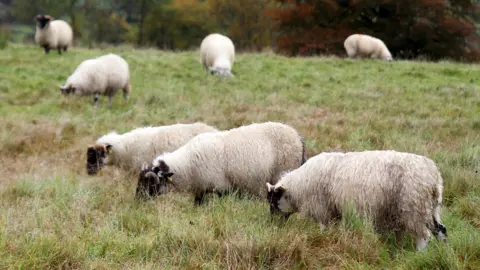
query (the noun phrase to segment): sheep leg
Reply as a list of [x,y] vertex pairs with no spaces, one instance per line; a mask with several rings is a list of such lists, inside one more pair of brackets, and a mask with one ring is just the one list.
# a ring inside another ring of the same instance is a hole
[[130,84],[126,84],[128,85],[124,87],[126,88],[123,88],[123,95],[125,100],[128,100],[129,99],[129,95],[130,89],[131,88]]
[[61,47],[58,47],[58,50],[57,48],[59,55],[63,54],[61,53],[62,49]]
[[97,107],[98,102],[99,98],[99,94],[97,92],[94,96],[94,101],[93,106],[96,107]]
[[440,204],[435,207],[433,216],[434,226],[432,230],[431,231],[438,241],[445,243],[449,242],[448,241],[447,233],[447,229],[445,225],[441,222],[440,216],[440,212],[441,204]]
[[194,202],[195,206],[199,206],[203,204],[205,202],[205,198],[206,192],[200,192],[195,195],[195,199]]
[[44,45],[43,47],[46,55],[47,54],[48,54],[50,50],[50,47],[48,45]]
[[109,107],[113,106],[112,105],[113,96],[110,96],[108,97],[109,101]]
[[68,46],[64,46],[63,48],[64,52],[66,52],[68,48]]
[[435,225],[434,223],[435,228],[432,231],[433,235],[435,236],[437,240],[441,242],[446,243],[448,242],[447,235],[446,227],[443,224],[439,223],[435,220]]
[[404,243],[404,239],[403,238],[404,234],[403,231],[395,231],[395,238],[396,244],[398,247],[402,247]]

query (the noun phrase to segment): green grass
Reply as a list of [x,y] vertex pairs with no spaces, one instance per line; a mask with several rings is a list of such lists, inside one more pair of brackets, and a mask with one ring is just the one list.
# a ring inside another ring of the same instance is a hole
[[[10,44],[0,55],[0,268],[45,269],[50,268],[205,269],[302,269],[480,269],[480,70],[478,66],[445,62],[432,63],[403,61],[387,62],[370,60],[362,61],[334,58],[287,58],[270,54],[239,54],[234,67],[235,79],[227,80],[206,76],[199,62],[198,52],[175,53],[119,47],[106,50],[73,49],[61,56],[54,52],[45,56],[41,48]],[[433,239],[426,252],[416,252],[411,237],[406,237],[402,248],[397,248],[391,235],[376,235],[367,222],[350,215],[340,225],[320,231],[314,221],[296,213],[288,222],[270,218],[268,204],[263,201],[237,197],[211,198],[206,205],[195,209],[191,195],[173,193],[146,203],[135,203],[136,177],[114,168],[104,169],[98,176],[88,177],[85,168],[86,146],[105,133],[113,130],[124,132],[139,126],[201,121],[225,129],[268,120],[284,122],[297,128],[305,137],[308,157],[323,151],[381,149],[392,149],[426,155],[437,162],[445,181],[443,219],[448,230],[450,245],[445,247]],[[112,51],[123,56],[130,63],[132,79],[131,99],[126,103],[119,93],[110,109],[106,98],[102,98],[98,109],[92,108],[93,98],[66,98],[61,96],[59,88],[80,62]]]

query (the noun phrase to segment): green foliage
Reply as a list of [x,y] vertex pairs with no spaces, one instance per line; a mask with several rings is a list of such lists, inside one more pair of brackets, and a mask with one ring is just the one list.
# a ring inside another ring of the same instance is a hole
[[[480,222],[479,203],[480,185],[478,179],[479,159],[480,72],[477,66],[447,62],[436,63],[401,61],[389,63],[371,60],[359,61],[327,57],[289,58],[264,53],[240,54],[233,68],[236,78],[229,80],[205,75],[198,58],[198,51],[177,53],[154,50],[136,50],[129,46],[110,47],[105,50],[74,48],[60,57],[54,54],[45,55],[41,48],[11,43],[0,55],[0,174],[0,268],[151,269],[407,269],[480,269]],[[113,130],[124,132],[139,126],[202,121],[222,129],[271,120],[284,122],[293,126],[305,137],[308,158],[322,151],[343,151],[371,149],[392,149],[426,155],[437,163],[445,182],[445,202],[441,217],[448,230],[449,246],[444,246],[433,239],[425,253],[415,252],[412,237],[404,236],[405,243],[401,248],[374,232],[370,223],[351,212],[344,213],[345,220],[320,232],[316,222],[296,213],[287,221],[270,217],[268,205],[266,201],[228,196],[221,199],[211,196],[205,206],[195,208],[190,194],[172,193],[145,203],[134,201],[137,177],[115,168],[105,168],[98,176],[90,177],[85,172],[85,149],[100,136]],[[118,94],[109,108],[106,98],[101,97],[99,107],[94,110],[92,97],[62,97],[58,88],[83,60],[101,55],[109,51],[123,56],[130,64],[132,77],[131,99],[127,102]]]

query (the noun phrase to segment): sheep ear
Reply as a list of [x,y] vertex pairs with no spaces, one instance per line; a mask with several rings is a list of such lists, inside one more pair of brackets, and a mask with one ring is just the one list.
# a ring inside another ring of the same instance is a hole
[[148,168],[148,163],[146,162],[144,162],[141,167],[141,170],[144,170]]
[[170,177],[173,176],[174,173],[168,172],[170,173],[163,173],[161,174],[163,178],[166,178],[168,182],[173,182],[172,178]]
[[168,172],[169,171],[169,167],[165,162],[164,160],[160,160],[159,164],[158,168],[159,166],[160,171],[164,172]]
[[274,190],[274,186],[267,182],[267,184],[266,182],[268,192],[270,192]]

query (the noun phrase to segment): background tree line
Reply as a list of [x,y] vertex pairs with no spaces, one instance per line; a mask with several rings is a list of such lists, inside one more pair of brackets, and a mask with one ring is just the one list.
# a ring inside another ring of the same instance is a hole
[[415,58],[421,56],[427,57],[433,60],[445,58],[474,61],[480,59],[480,33],[478,25],[480,17],[479,0],[269,0],[94,0],[0,0],[0,21],[4,27],[8,26],[11,40],[33,42],[34,16],[41,13],[68,21],[73,27],[77,45],[88,46],[128,43],[138,46],[154,46],[161,49],[186,49],[197,48],[205,35],[212,32],[220,32],[232,38],[238,50],[261,50],[265,48],[273,48],[276,52],[294,56],[299,55],[328,54],[345,55],[343,44],[346,37],[353,33],[363,33],[382,38],[396,58]]

